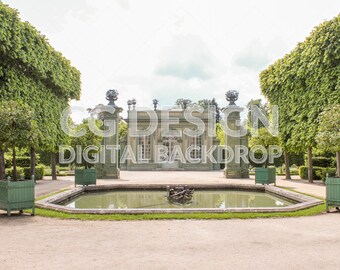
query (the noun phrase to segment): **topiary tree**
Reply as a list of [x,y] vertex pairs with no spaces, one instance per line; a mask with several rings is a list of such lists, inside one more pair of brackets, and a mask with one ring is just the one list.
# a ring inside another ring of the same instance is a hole
[[[67,137],[62,130],[59,123],[60,114],[69,106],[70,99],[79,99],[81,86],[80,79],[80,73],[76,68],[72,67],[70,61],[63,57],[61,53],[54,50],[47,40],[45,36],[41,35],[32,25],[27,22],[21,22],[17,11],[0,2],[0,22],[1,26],[0,33],[0,100],[19,100],[29,105],[34,112],[33,116],[38,125],[38,129],[43,136],[36,145],[30,145],[31,159],[31,173],[34,173],[35,149],[52,152],[52,160],[55,160],[55,154],[58,150],[58,145],[63,143]],[[0,164],[3,155],[0,150]]]
[[317,135],[316,139],[320,148],[326,151],[336,152],[337,170],[337,176],[340,177],[340,104],[333,106],[328,108],[320,114],[319,119],[319,126]]
[[298,44],[294,50],[281,59],[277,60],[274,64],[270,66],[260,74],[260,79],[261,91],[268,99],[271,105],[278,105],[280,111],[279,124],[280,136],[284,150],[299,153],[307,149],[308,155],[308,178],[311,183],[313,181],[312,160],[312,148],[316,146],[316,135],[318,132],[318,116],[326,107],[340,103],[340,53],[340,15],[331,20],[324,22],[314,29],[304,42]]
[[2,101],[0,104],[0,140],[2,148],[8,148],[12,149],[13,178],[16,182],[18,176],[17,176],[16,153],[16,147],[21,148],[30,146],[36,144],[38,140],[38,127],[36,122],[33,118],[33,112],[29,106],[21,102],[15,101]]

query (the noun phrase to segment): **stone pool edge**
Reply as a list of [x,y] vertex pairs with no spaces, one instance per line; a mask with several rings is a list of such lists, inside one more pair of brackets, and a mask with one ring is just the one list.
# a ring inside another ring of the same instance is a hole
[[263,191],[287,199],[298,202],[295,204],[283,207],[268,207],[246,208],[227,208],[223,209],[217,208],[200,208],[166,209],[82,209],[77,209],[57,204],[70,198],[74,198],[87,191],[100,191],[122,189],[165,189],[168,184],[140,184],[136,185],[116,184],[114,185],[85,186],[72,189],[41,200],[35,203],[36,207],[73,214],[149,214],[172,213],[252,213],[268,213],[291,212],[309,208],[323,203],[323,201],[313,197],[279,188],[275,186],[263,185],[255,185],[219,184],[202,184],[190,185],[197,189],[225,189],[238,190]]

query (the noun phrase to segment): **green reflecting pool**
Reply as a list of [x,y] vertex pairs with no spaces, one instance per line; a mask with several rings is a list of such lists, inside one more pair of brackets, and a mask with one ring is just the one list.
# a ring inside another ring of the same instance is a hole
[[156,208],[236,208],[259,207],[284,207],[292,204],[293,203],[269,194],[258,192],[224,190],[198,190],[194,192],[192,201],[190,204],[182,205],[171,204],[166,197],[166,191],[121,191],[101,192],[84,194],[64,204],[66,206],[74,208],[79,208],[83,209],[88,208],[117,209]]

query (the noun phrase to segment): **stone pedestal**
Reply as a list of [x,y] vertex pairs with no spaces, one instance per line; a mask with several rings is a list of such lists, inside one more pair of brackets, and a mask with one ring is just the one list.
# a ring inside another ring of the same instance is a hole
[[[103,137],[101,146],[104,148],[105,153],[104,158],[105,156],[104,163],[100,162],[96,164],[95,168],[97,172],[97,179],[120,179],[119,158],[119,149],[112,149],[112,147],[119,147],[119,124],[120,118],[119,114],[122,110],[122,108],[116,106],[114,102],[117,100],[118,92],[115,90],[109,90],[106,94],[106,99],[110,101],[108,106],[112,106],[115,110],[115,112],[111,114],[109,113],[104,113],[103,121],[108,120],[113,121],[115,126],[115,134],[108,137]],[[104,127],[104,131],[108,129],[108,127]],[[108,145],[111,148],[107,148]]]
[[[227,125],[229,129],[239,134],[238,136],[233,135],[226,133],[226,145],[232,149],[234,153],[234,158],[230,161],[226,162],[224,172],[224,178],[249,178],[248,164],[243,161],[241,157],[240,161],[235,159],[237,149],[235,148],[238,146],[244,146],[248,149],[248,140],[247,135],[241,136],[243,128],[240,124],[240,112],[235,110],[230,113],[227,118]],[[232,105],[232,107],[227,107],[227,109],[240,109],[236,105]],[[247,157],[248,159],[248,154]],[[227,156],[226,159],[227,161]]]
[[[105,148],[105,162],[97,164],[96,168],[97,172],[97,179],[120,179],[119,158],[119,150],[108,149],[107,146],[119,146],[119,113],[123,110],[120,108],[115,106],[115,114],[107,114],[103,120],[115,120],[115,127],[116,133],[109,137],[103,137],[102,142],[102,147]],[[114,157],[112,159],[112,152]]]

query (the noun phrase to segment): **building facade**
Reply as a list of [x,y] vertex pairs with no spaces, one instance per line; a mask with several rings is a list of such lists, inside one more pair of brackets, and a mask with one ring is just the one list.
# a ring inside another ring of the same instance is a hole
[[[140,131],[145,130],[150,126],[150,116],[148,112],[133,109],[128,111],[128,117],[126,120],[128,124],[128,137],[121,142],[121,149],[129,147],[137,161],[127,159],[125,163],[121,163],[121,169],[132,170],[203,170],[208,171],[220,169],[220,164],[202,156],[205,152],[213,146],[217,147],[212,153],[213,157],[217,160],[219,140],[215,137],[208,133],[208,129],[212,124],[207,111],[199,112],[192,112],[192,117],[204,124],[204,131],[198,135],[186,135],[188,130],[194,131],[197,130],[197,125],[187,120],[184,110],[179,109],[161,110],[154,110],[153,113],[157,117],[156,124],[156,128],[151,134],[138,136],[133,136],[133,129]],[[121,155],[124,155],[123,149]]]

